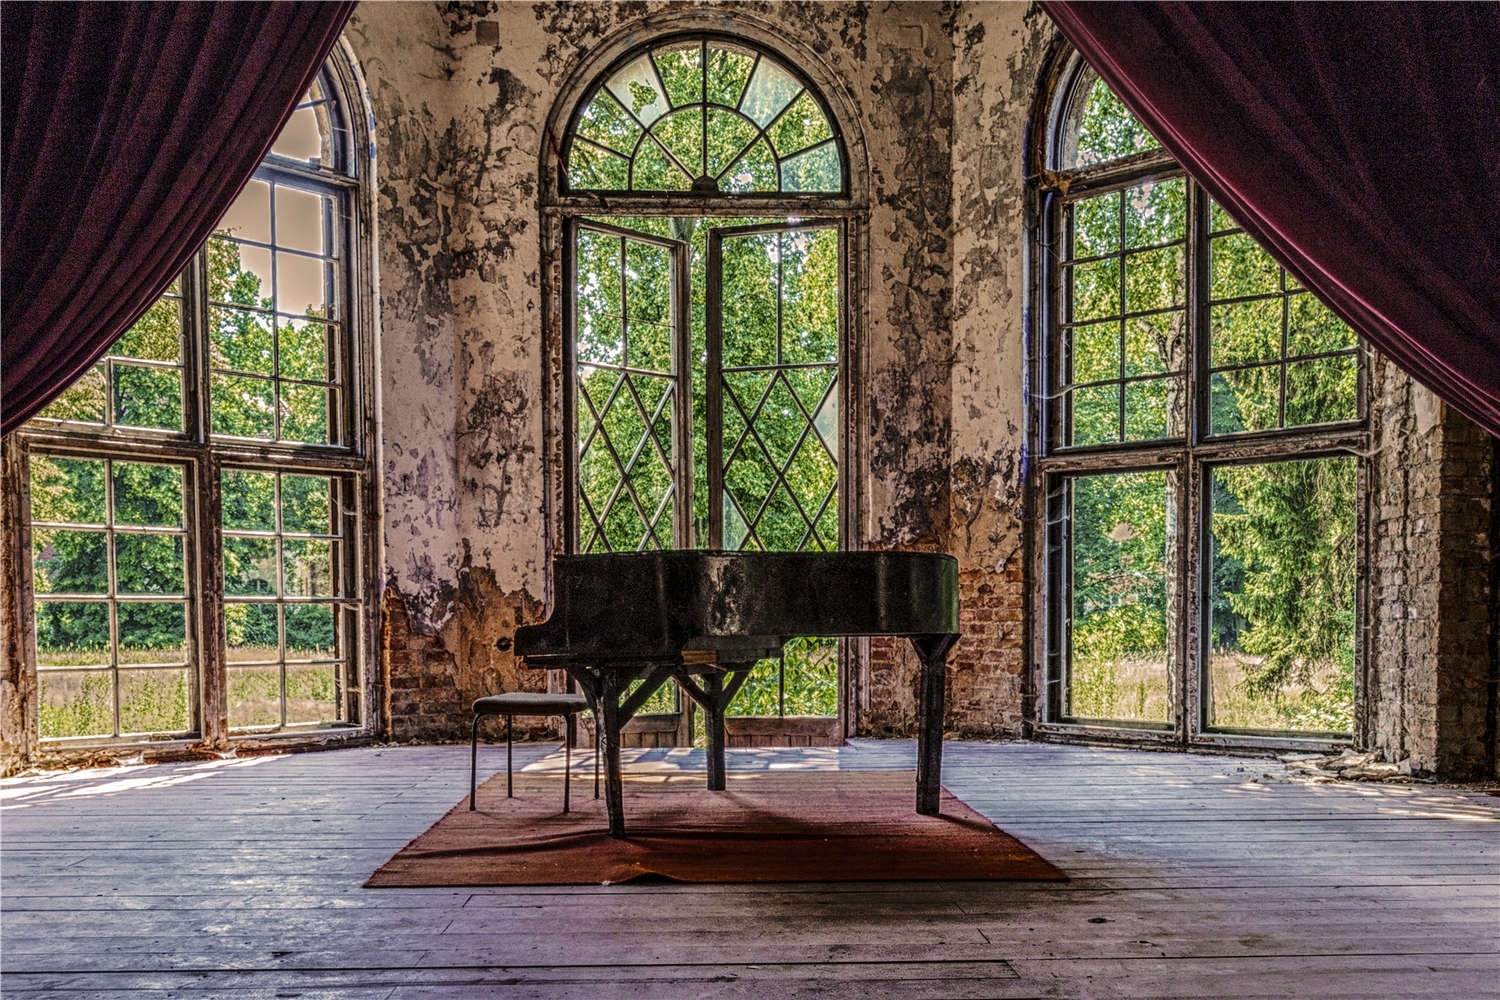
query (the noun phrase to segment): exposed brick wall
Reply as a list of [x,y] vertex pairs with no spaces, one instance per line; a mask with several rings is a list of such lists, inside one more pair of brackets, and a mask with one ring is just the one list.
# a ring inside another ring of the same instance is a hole
[[384,717],[389,738],[399,741],[468,739],[472,700],[486,695],[519,690],[546,691],[549,680],[546,672],[529,670],[518,663],[506,641],[504,650],[497,647],[497,640],[509,640],[518,625],[543,617],[542,603],[525,592],[505,593],[495,584],[492,572],[468,569],[460,576],[461,584],[453,601],[453,612],[438,631],[431,632],[415,627],[406,601],[395,587],[388,587],[382,599]]
[[1493,538],[1495,440],[1379,358],[1371,366],[1374,386],[1370,582],[1365,740],[1389,760],[1411,760],[1412,768],[1458,781],[1495,776],[1495,737],[1493,713],[1494,653]]

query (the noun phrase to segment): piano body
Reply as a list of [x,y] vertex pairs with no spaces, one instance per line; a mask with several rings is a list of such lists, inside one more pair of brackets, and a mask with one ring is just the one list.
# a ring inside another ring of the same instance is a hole
[[606,802],[611,836],[624,837],[619,737],[622,728],[660,685],[674,678],[705,713],[708,749],[708,788],[725,788],[724,717],[726,708],[757,660],[778,654],[787,639],[800,636],[904,636],[910,640],[921,661],[916,810],[927,815],[938,813],[946,656],[958,637],[957,561],[944,554],[904,552],[784,553],[671,550],[654,552],[561,556],[555,559],[552,610],[545,622],[516,629],[513,650],[533,669],[564,669],[597,708],[601,746],[606,768]]

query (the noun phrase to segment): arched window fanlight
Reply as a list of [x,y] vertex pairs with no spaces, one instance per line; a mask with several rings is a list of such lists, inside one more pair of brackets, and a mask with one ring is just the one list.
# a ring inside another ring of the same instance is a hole
[[698,194],[789,193],[843,193],[846,173],[839,138],[824,106],[798,75],[777,60],[744,44],[717,38],[677,39],[623,59],[604,74],[577,114],[566,145],[566,183],[572,191],[648,192],[690,192]]

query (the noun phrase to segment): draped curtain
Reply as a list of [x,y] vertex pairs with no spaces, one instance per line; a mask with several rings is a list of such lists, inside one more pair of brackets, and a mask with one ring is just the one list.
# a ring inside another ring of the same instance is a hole
[[206,238],[258,165],[326,59],[355,4],[351,3],[53,3],[7,2],[0,6],[0,76],[3,224],[0,236],[0,408],[5,434],[22,424],[90,367],[158,298]]
[[1404,3],[1086,3],[1043,0],[1043,7],[1074,46],[1185,169],[1291,272],[1372,344],[1457,409],[1500,436],[1500,4]]

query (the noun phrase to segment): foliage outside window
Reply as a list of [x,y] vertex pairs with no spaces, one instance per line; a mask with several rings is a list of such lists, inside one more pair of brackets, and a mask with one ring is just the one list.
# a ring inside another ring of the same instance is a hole
[[359,442],[359,350],[351,321],[354,284],[352,206],[359,182],[332,69],[320,75],[259,169],[189,266],[163,297],[85,374],[16,435],[28,455],[21,484],[29,500],[30,570],[41,738],[143,741],[357,726],[362,720],[359,661],[367,619],[362,593],[359,499],[367,468]]
[[835,131],[817,96],[790,69],[768,54],[722,39],[690,39],[665,44],[631,58],[607,74],[583,104],[569,137],[567,179],[571,190],[719,193],[788,192],[831,193],[843,190],[843,161]]
[[[638,200],[628,214],[602,215],[591,198],[571,217],[571,400],[568,435],[572,443],[572,545],[581,552],[703,547],[772,550],[835,550],[841,545],[839,476],[844,228],[834,219],[807,218],[808,195],[843,195],[847,187],[841,141],[819,97],[783,62],[744,43],[715,36],[673,39],[621,58],[588,91],[565,139],[566,192],[618,191],[657,199],[648,212]],[[838,644],[826,639],[789,641],[782,660],[758,664],[729,709],[737,715],[838,714]],[[736,195],[796,194],[797,217],[779,214],[762,198],[752,214],[734,208]],[[671,699],[660,695],[646,711],[673,711]]]
[[1054,722],[1168,730],[1189,738],[1217,733],[1337,736],[1353,732],[1355,695],[1358,462],[1362,428],[1358,339],[1181,172],[1105,85],[1084,68],[1075,73],[1052,137],[1055,179],[1042,239],[1048,253],[1050,327],[1043,352],[1045,450],[1039,466],[1046,497],[1046,719]]

